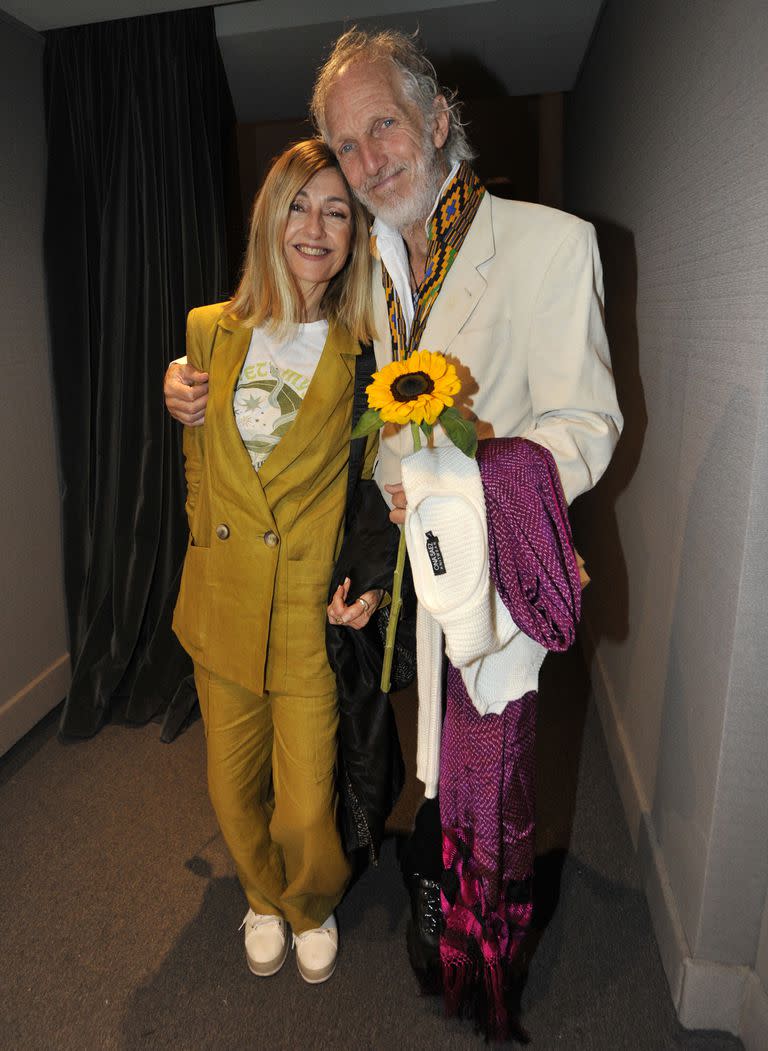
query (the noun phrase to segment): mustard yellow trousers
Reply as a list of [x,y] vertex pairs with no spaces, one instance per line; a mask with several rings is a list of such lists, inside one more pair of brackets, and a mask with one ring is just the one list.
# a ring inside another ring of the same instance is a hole
[[335,692],[315,697],[298,697],[270,692],[260,696],[195,664],[195,679],[205,728],[209,795],[250,906],[256,913],[281,915],[298,934],[321,925],[340,901],[350,876],[350,866],[340,842],[336,819],[335,769],[337,748],[338,707]]

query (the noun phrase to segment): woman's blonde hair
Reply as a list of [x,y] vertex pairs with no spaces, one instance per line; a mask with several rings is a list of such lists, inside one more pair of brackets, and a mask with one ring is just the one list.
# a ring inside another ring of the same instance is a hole
[[[300,290],[287,265],[283,243],[291,206],[297,194],[315,174],[326,169],[336,170],[343,177],[333,153],[320,139],[309,139],[294,144],[274,161],[254,201],[249,235],[240,282],[228,308],[230,314],[255,327],[263,326],[281,335],[289,334],[291,326],[302,321],[303,305]],[[321,302],[321,308],[328,320],[342,324],[358,341],[369,342],[373,336],[371,293],[371,264],[367,213],[348,188],[351,210],[352,232],[349,257],[344,267],[330,282]]]

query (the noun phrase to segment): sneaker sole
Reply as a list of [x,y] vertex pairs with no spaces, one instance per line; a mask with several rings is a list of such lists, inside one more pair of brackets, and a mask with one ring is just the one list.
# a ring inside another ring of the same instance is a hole
[[324,968],[315,971],[304,969],[301,965],[297,957],[297,968],[303,980],[309,984],[320,984],[328,980],[334,973],[336,966],[336,958],[333,963]]
[[289,948],[289,942],[287,936],[283,948],[282,955],[274,960],[263,963],[254,963],[246,952],[247,965],[251,973],[260,977],[269,977],[279,972],[288,956]]

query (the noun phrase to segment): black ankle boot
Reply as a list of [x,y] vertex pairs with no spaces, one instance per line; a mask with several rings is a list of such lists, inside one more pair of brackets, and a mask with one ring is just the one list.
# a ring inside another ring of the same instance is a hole
[[406,939],[409,958],[423,993],[428,995],[437,994],[442,991],[442,979],[440,957],[440,936],[444,927],[440,896],[440,887],[438,882],[414,874],[407,880],[410,898],[411,912],[406,933]]

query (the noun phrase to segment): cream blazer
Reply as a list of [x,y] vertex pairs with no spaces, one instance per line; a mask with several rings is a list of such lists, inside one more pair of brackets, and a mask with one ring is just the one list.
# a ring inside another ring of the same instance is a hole
[[[603,320],[602,270],[593,226],[571,215],[539,205],[502,200],[486,193],[461,249],[448,274],[431,312],[420,348],[445,354],[455,365],[463,386],[456,405],[476,422],[479,438],[524,436],[546,447],[553,454],[568,503],[594,485],[606,468],[624,423],[617,402]],[[409,430],[389,427],[383,431],[376,477],[380,484],[400,481],[399,459],[413,451]],[[374,347],[379,368],[391,360],[391,343],[384,295],[378,270],[372,282],[378,338]],[[447,440],[438,426],[434,432],[438,444]]]

